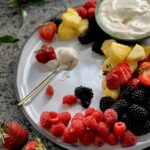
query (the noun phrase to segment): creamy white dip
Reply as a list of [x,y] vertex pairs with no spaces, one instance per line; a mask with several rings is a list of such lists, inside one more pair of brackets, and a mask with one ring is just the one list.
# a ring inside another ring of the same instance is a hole
[[103,0],[100,6],[98,11],[99,19],[106,30],[109,30],[110,33],[116,37],[128,39],[137,39],[142,38],[148,36],[150,36],[150,0]]

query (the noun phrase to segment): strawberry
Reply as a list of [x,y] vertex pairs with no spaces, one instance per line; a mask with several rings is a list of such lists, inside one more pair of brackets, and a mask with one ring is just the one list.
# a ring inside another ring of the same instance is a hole
[[29,142],[25,145],[23,150],[47,150],[43,144],[42,144],[40,139],[36,138],[38,139],[33,140]]
[[35,55],[36,60],[39,62],[44,64],[51,60],[56,59],[56,55],[53,46],[52,48],[49,44],[45,44],[41,46],[43,47],[39,48],[41,49],[37,51]]
[[108,73],[106,77],[106,84],[107,86],[110,90],[117,89],[121,86],[120,85],[126,84],[132,76],[132,73],[128,63],[124,62],[125,63],[121,63],[119,64],[110,71]]
[[26,142],[28,138],[28,134],[26,130],[19,124],[17,122],[11,121],[9,122],[8,122],[1,124],[0,135],[0,141],[5,148],[8,149],[21,149],[22,147]]
[[149,81],[150,77],[150,62],[145,62],[141,63],[138,69],[139,73],[138,80],[139,78],[140,83],[144,84],[145,85],[150,86],[150,79]]

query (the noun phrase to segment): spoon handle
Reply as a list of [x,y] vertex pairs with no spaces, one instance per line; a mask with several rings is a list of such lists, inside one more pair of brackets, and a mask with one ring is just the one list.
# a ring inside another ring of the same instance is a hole
[[56,68],[50,75],[47,76],[49,77],[47,77],[39,84],[27,95],[21,100],[20,101],[20,102],[16,105],[20,107],[21,106],[32,96],[38,91],[42,89],[44,85],[45,85],[53,78],[50,78],[54,75],[55,76],[62,70],[67,69],[64,67],[60,67]]

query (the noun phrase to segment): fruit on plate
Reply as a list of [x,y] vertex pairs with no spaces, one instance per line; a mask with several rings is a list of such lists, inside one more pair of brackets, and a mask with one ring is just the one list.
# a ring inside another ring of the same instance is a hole
[[114,42],[112,42],[109,53],[111,61],[112,59],[114,63],[115,61],[115,65],[116,64],[123,62],[126,58],[130,52],[131,50],[132,49],[128,46]]
[[71,28],[70,27],[66,25],[62,22],[59,27],[58,30],[58,35],[61,40],[68,40],[72,39],[77,35],[77,31],[75,29]]
[[78,34],[81,34],[87,31],[89,27],[89,23],[87,19],[82,19],[80,22],[78,29],[77,28]]
[[101,49],[106,57],[109,57],[110,55],[110,53],[109,53],[112,42],[117,42],[113,39],[107,39],[109,40],[105,40],[102,45]]
[[39,34],[41,38],[48,42],[51,42],[55,35],[57,31],[57,27],[55,23],[54,22],[50,22],[45,24],[40,25],[38,31],[39,29]]
[[54,90],[52,86],[50,85],[48,85],[45,92],[48,97],[52,97],[54,94]]
[[27,142],[28,138],[28,133],[21,125],[16,122],[13,121],[9,121],[9,122],[2,123],[1,126],[0,141],[3,146],[7,149],[21,149],[23,145]]
[[104,73],[105,75],[105,71],[106,73],[114,68],[116,64],[113,62],[112,61],[110,58],[109,56],[107,59],[106,58],[102,66],[102,70]]
[[128,61],[130,68],[132,72],[132,73],[136,71],[134,70],[136,70],[138,66],[138,62],[136,61]]
[[129,54],[127,58],[127,61],[141,61],[145,59],[146,57],[145,56],[145,52],[143,47],[137,44],[133,47],[133,48],[131,52]]
[[126,84],[132,76],[132,74],[129,64],[126,62],[122,63],[120,63],[110,71],[108,73],[106,77],[106,84],[107,86],[110,90],[117,89],[121,86],[120,85]]
[[146,57],[147,58],[150,53],[150,46],[142,45],[141,45],[144,49]]
[[38,62],[41,63],[45,64],[46,63],[51,60],[57,59],[56,58],[56,56],[54,48],[52,47],[48,44],[45,44],[41,46],[41,48],[37,51],[36,52],[35,57]]
[[41,144],[41,140],[38,138],[34,139],[36,140],[29,141],[24,147],[24,150],[47,150],[45,146],[44,146],[42,142]]

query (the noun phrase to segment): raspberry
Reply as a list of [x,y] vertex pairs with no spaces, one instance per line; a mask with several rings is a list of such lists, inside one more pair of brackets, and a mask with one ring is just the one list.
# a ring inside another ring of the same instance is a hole
[[98,147],[102,146],[102,144],[103,146],[105,142],[105,138],[98,136],[100,135],[95,135],[93,141],[94,145]]
[[87,17],[87,11],[84,7],[80,6],[82,7],[77,7],[76,10],[80,16],[80,17],[85,18]]
[[109,126],[104,122],[100,122],[98,125],[97,130],[100,136],[105,137],[107,137],[110,131]]
[[79,120],[83,120],[84,116],[82,113],[77,113],[73,116],[72,120],[79,119]]
[[113,124],[117,121],[118,117],[118,116],[115,110],[111,109],[107,109],[104,113],[104,117],[105,121],[108,125],[112,125]]
[[135,78],[132,79],[127,83],[132,86],[133,89],[137,89],[138,88],[140,83],[139,79]]
[[91,107],[90,107],[86,109],[85,112],[85,116],[89,116],[93,113],[95,109]]
[[43,111],[40,117],[40,123],[41,127],[46,129],[50,129],[50,128],[52,124],[51,120],[50,122],[50,117],[49,112],[45,111],[44,113]]
[[46,89],[46,95],[50,97],[52,97],[54,94],[54,90],[52,86],[50,85],[48,85]]
[[103,121],[104,119],[103,112],[100,110],[95,110],[92,114],[92,115],[95,119],[97,122],[98,123]]
[[114,146],[115,145],[117,145],[119,141],[118,140],[114,133],[110,133],[107,138],[107,143]]
[[125,133],[126,129],[126,127],[125,123],[121,122],[116,122],[114,125],[114,132],[116,136],[121,136]]
[[61,121],[63,123],[67,126],[69,122],[71,119],[71,114],[68,112],[62,112],[58,114],[58,117]]
[[136,144],[137,138],[133,133],[128,130],[127,130],[123,136],[121,138],[121,145],[125,147],[127,147],[132,146]]
[[50,130],[51,134],[52,134],[57,137],[62,135],[65,129],[65,125],[63,123],[59,123],[55,125],[52,125],[51,129]]
[[84,125],[88,128],[92,130],[95,130],[97,127],[97,123],[94,117],[92,116],[88,116],[84,118],[83,121]]
[[86,146],[91,144],[94,138],[94,134],[93,131],[89,130],[85,130],[83,134],[79,137],[80,142],[84,145],[86,145]]
[[77,141],[77,137],[70,134],[69,128],[66,128],[64,131],[62,138],[61,138],[63,142],[70,143],[76,143]]
[[90,8],[87,10],[88,18],[91,18],[95,16],[95,10],[97,9],[93,8]]
[[56,124],[61,122],[60,118],[58,117],[58,113],[57,113],[53,111],[51,111],[50,113],[49,111],[50,118],[50,122],[51,120],[52,124]]
[[49,113],[50,117],[52,118],[56,118],[58,114],[57,112],[52,111],[50,112]]
[[84,4],[84,8],[88,9],[91,8],[96,8],[96,6],[95,2],[94,2],[90,0],[88,1]]
[[63,104],[73,105],[74,104],[77,102],[77,97],[74,95],[67,95],[63,97]]
[[85,128],[85,127],[83,123],[84,122],[78,119],[74,119],[76,120],[73,120],[71,125],[70,132],[72,134],[75,136],[79,136],[80,135],[84,132]]

